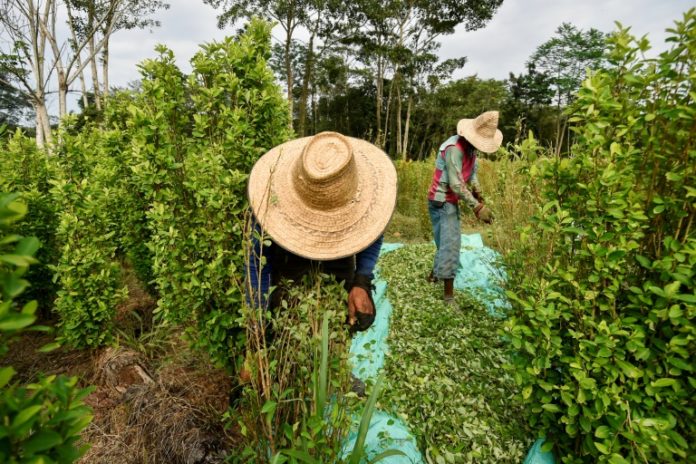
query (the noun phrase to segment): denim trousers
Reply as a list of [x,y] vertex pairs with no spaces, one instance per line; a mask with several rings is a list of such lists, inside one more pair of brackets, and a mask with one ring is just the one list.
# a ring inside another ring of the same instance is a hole
[[439,279],[454,279],[460,266],[461,231],[460,230],[460,213],[458,204],[446,202],[440,207],[436,202],[429,200],[428,205],[429,214],[432,222],[434,240],[436,245],[436,251],[433,268],[433,276]]

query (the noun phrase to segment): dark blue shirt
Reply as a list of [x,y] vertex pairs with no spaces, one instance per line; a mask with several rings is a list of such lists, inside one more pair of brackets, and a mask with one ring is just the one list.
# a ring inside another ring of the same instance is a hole
[[[252,247],[249,251],[248,261],[245,265],[247,292],[247,304],[265,307],[267,301],[267,297],[271,283],[271,264],[268,260],[261,266],[262,258],[268,254],[263,253],[267,247],[263,245],[256,232],[252,237],[251,243]],[[374,271],[379,255],[383,241],[383,237],[381,234],[377,240],[365,249],[356,255],[356,273],[374,279]],[[257,225],[255,229],[259,233],[260,231]]]

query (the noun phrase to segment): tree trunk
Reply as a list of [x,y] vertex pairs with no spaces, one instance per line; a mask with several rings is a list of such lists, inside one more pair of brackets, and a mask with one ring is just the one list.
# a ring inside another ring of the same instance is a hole
[[562,112],[557,115],[557,124],[556,145],[555,149],[556,153],[556,156],[560,156],[564,140],[564,136],[566,131],[566,126],[567,120],[562,116]]
[[382,135],[381,120],[381,111],[383,96],[383,90],[382,61],[380,56],[377,59],[376,91],[376,103],[375,107],[376,111],[376,125],[375,144],[382,148],[380,140]]
[[51,144],[52,140],[50,122],[50,120],[44,98],[36,98],[35,104],[36,116],[36,138],[37,146],[44,147]]
[[89,41],[88,48],[89,46],[89,53],[92,57],[90,62],[93,84],[94,101],[96,106],[97,110],[101,110],[100,87],[98,75],[98,71],[96,59],[94,52],[95,45],[93,36]]
[[312,114],[312,133],[315,134],[317,133],[317,121],[319,114],[319,109],[317,104],[316,95],[316,87],[314,82],[311,87]]
[[397,86],[396,95],[397,100],[396,121],[396,150],[397,158],[402,156],[402,148],[402,105],[400,87],[400,82]]
[[[75,47],[77,47],[78,41],[76,31],[74,26],[75,22],[72,13],[71,7],[69,2],[66,2],[67,11],[69,20],[68,19],[68,24]],[[86,109],[89,104],[87,96],[87,87],[83,69],[81,70],[78,76],[80,83],[81,90],[82,94],[82,98],[83,108]],[[76,61],[78,68],[82,68],[81,54],[79,50],[75,50],[76,55]]]
[[36,144],[39,148],[43,148],[45,144],[45,141],[43,129],[43,123],[41,117],[38,107],[35,103],[34,107],[35,113],[35,138]]
[[[85,78],[84,74],[84,70],[79,73],[80,86],[82,95],[82,101],[84,110],[85,109],[89,106],[89,101],[87,95],[87,87]],[[80,66],[80,64],[78,61],[78,66]]]
[[50,14],[51,3],[47,2],[40,18],[38,10],[30,8],[30,14],[28,18],[31,30],[32,63],[34,83],[34,88],[32,92],[33,104],[35,110],[36,130],[36,142],[38,147],[43,148],[46,144],[50,143],[51,137],[51,132],[45,100],[44,73],[46,42],[46,35],[41,32],[40,26],[36,21],[48,21]]
[[413,101],[413,96],[409,95],[405,125],[403,142],[402,145],[403,154],[403,158],[406,158],[408,150],[410,121],[412,105]]
[[386,108],[384,123],[384,130],[382,136],[382,142],[379,146],[383,149],[386,147],[386,143],[389,130],[389,125],[391,105],[393,95],[394,85],[396,78],[397,71],[393,77],[390,86],[389,95],[388,93]]
[[103,90],[102,94],[106,102],[109,94],[109,79],[108,75],[109,69],[109,40],[107,37],[103,44],[102,59],[102,80]]
[[69,88],[65,76],[62,72],[58,72],[58,81],[59,108],[59,118],[62,119],[67,113],[67,96]]
[[421,141],[418,155],[417,160],[421,160],[424,159],[424,155],[425,149],[429,139],[429,131],[432,126],[433,122],[431,118],[428,118],[425,129],[421,135],[420,138]]
[[309,88],[313,73],[314,58],[313,45],[315,36],[313,31],[310,37],[305,64],[305,72],[303,78],[303,82],[298,111],[298,135],[302,137],[306,135],[305,124],[306,119],[309,94]]
[[289,112],[289,127],[292,131],[293,127],[293,121],[294,117],[293,106],[293,75],[291,58],[290,54],[291,46],[291,42],[292,36],[289,27],[286,35],[285,46],[285,58],[286,80],[288,88],[287,91],[288,106]]
[[[88,43],[88,47],[93,86],[94,102],[97,110],[101,110],[100,90],[97,65],[95,51],[95,34],[92,34],[89,38]],[[95,24],[95,18],[94,3],[90,1],[88,11],[88,26],[87,31],[94,31]]]

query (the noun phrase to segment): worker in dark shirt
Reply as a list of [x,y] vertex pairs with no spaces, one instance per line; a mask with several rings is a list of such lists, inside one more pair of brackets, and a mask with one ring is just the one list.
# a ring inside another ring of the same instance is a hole
[[[274,308],[279,306],[283,296],[283,288],[277,286],[284,280],[298,282],[308,273],[318,271],[335,276],[337,281],[342,281],[348,293],[347,321],[354,330],[367,330],[375,319],[375,308],[371,293],[373,274],[382,243],[382,236],[395,207],[397,187],[396,171],[389,157],[382,151],[368,142],[332,132],[290,141],[274,148],[257,161],[250,174],[248,194],[254,217],[254,235],[247,265],[248,300],[254,305]],[[270,238],[270,246],[264,244],[266,238]],[[273,287],[274,291],[269,296],[268,291]]]

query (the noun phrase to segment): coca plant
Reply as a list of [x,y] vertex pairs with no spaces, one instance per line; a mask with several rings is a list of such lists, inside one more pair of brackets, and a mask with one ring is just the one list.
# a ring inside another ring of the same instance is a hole
[[40,310],[47,314],[50,310],[57,290],[49,264],[55,262],[60,253],[55,233],[58,219],[55,203],[49,193],[51,188],[50,182],[55,174],[55,157],[47,157],[45,152],[37,148],[35,140],[26,136],[19,129],[0,144],[3,151],[3,160],[0,166],[0,191],[15,192],[21,195],[21,200],[28,205],[28,211],[21,221],[12,225],[24,235],[37,237],[42,244],[36,255],[38,262],[29,269],[27,279],[33,283],[20,297],[23,301],[38,300]]
[[158,48],[159,57],[141,64],[142,90],[129,109],[128,130],[132,133],[133,180],[143,191],[148,207],[146,215],[155,286],[159,294],[157,311],[160,317],[173,323],[192,323],[191,339],[199,346],[205,348],[218,363],[229,366],[237,343],[242,343],[243,332],[240,324],[242,295],[239,279],[242,274],[244,253],[243,240],[247,174],[255,160],[266,151],[289,138],[287,107],[267,62],[270,52],[270,24],[253,20],[240,36],[204,45],[191,61],[192,73],[187,77],[176,66],[173,53],[165,47]]
[[[53,375],[39,378],[36,382],[23,386],[14,379],[17,373],[13,367],[4,365],[4,357],[13,341],[24,331],[47,329],[35,325],[37,302],[33,300],[23,305],[18,302],[30,283],[26,278],[28,269],[38,263],[34,257],[40,245],[36,237],[25,237],[9,232],[26,223],[21,222],[27,212],[27,206],[14,194],[0,193],[0,462],[9,464],[28,463],[72,463],[79,459],[88,447],[80,442],[80,434],[92,420],[91,409],[82,401],[92,390],[77,387],[77,378]],[[54,349],[55,343],[41,347],[42,352]]]
[[535,267],[536,273],[517,273],[512,297],[516,307],[507,327],[507,335],[516,350],[513,369],[531,413],[530,421],[547,439],[547,444],[564,463],[684,462],[694,457],[690,442],[696,434],[694,408],[695,386],[693,355],[696,350],[695,312],[696,238],[694,234],[696,187],[696,109],[694,79],[696,52],[696,10],[691,9],[671,31],[672,48],[655,59],[643,58],[649,47],[646,39],[635,39],[622,26],[609,38],[608,69],[590,75],[579,91],[570,119],[576,126],[577,142],[569,158],[553,158],[541,164],[537,173],[544,205],[525,231],[520,249],[536,249],[525,271]]
[[[59,285],[54,310],[59,316],[60,340],[75,347],[97,347],[110,343],[112,339],[113,320],[118,306],[127,298],[128,290],[122,280],[121,266],[118,260],[118,226],[125,218],[120,205],[126,203],[127,197],[119,186],[116,165],[111,156],[109,132],[95,127],[76,134],[61,131],[61,142],[60,151],[57,155],[57,171],[51,192],[59,212],[59,223],[56,231],[61,253],[53,268],[55,273],[54,278]],[[73,120],[69,118],[64,122],[64,127],[69,127]]]

